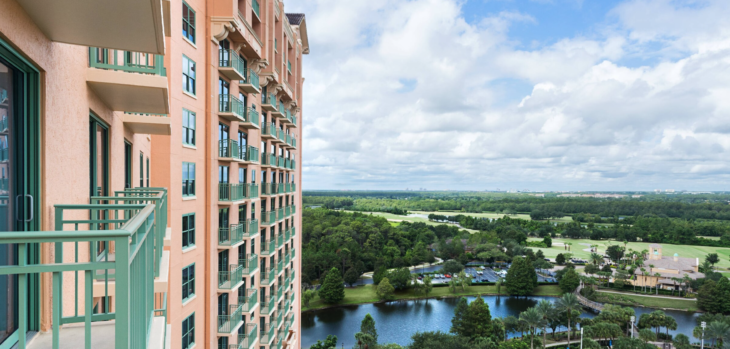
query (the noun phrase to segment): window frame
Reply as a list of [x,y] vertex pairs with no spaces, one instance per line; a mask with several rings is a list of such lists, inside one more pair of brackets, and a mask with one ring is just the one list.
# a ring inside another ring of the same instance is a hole
[[[191,348],[195,346],[195,312],[184,319],[182,323],[183,330],[187,322],[188,327],[188,331],[183,333],[181,337],[183,346],[183,349],[187,349]],[[188,339],[187,345],[185,347],[186,336]],[[192,340],[189,339],[191,336]]]
[[[195,262],[186,266],[182,270],[183,275],[182,284],[182,301],[184,302],[192,298],[196,295],[195,290]],[[185,281],[185,276],[186,272],[190,274],[190,268],[192,268],[192,274],[193,275],[188,275],[188,281]],[[187,297],[185,294],[187,289]]]
[[[182,19],[183,29],[183,38],[189,41],[193,44],[196,44],[196,12],[187,2],[183,1],[183,14]],[[186,20],[186,15],[185,11],[187,8],[188,14],[192,13],[193,23],[191,24],[189,20]],[[187,29],[188,36],[185,35],[186,31],[185,28],[187,24],[188,30]],[[192,31],[189,29],[192,28]]]
[[[183,250],[191,248],[196,246],[196,213],[189,213],[182,216],[182,227],[181,231],[182,245]],[[190,217],[192,217],[193,222],[191,227],[190,221]],[[187,219],[187,223],[188,229],[184,228]]]
[[[196,62],[183,54],[183,62],[182,60],[183,70],[182,68],[183,79],[182,86],[183,92],[196,96]],[[192,92],[188,88],[190,84],[192,87]],[[192,63],[192,77],[190,73],[191,67]]]
[[[182,182],[183,186],[182,197],[195,197],[196,193],[196,182],[195,184],[196,178],[195,174],[196,167],[196,163],[192,162],[187,162],[183,161],[183,175]],[[186,185],[188,181],[192,181],[192,185]],[[188,176],[186,179],[185,173],[188,172]],[[192,173],[192,178],[190,177],[190,173]],[[192,171],[190,171],[190,167],[192,167]],[[192,187],[192,190],[188,189]],[[187,166],[187,171],[185,170]]]
[[[183,134],[182,141],[184,145],[196,146],[196,113],[185,108],[183,108]],[[192,143],[190,141],[192,137]],[[192,123],[190,122],[192,118]]]

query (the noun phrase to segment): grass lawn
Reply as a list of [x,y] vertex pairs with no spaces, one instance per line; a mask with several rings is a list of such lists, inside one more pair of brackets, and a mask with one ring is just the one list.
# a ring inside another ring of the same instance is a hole
[[[462,215],[481,218],[491,218],[495,219],[499,218],[503,218],[506,214],[493,212],[473,213],[454,211],[409,211],[417,214],[423,214],[427,215],[431,213],[441,215],[453,216],[461,214]],[[522,219],[527,220],[531,220],[529,214],[514,214],[508,216],[511,218]],[[560,222],[572,222],[572,218],[570,216],[566,216],[558,219],[552,219],[549,221]]]
[[[345,288],[345,300],[335,305],[344,305],[370,303],[379,301],[374,289],[373,285],[365,285],[352,288]],[[448,296],[474,296],[482,294],[497,294],[496,286],[489,285],[487,286],[469,286],[465,292],[458,289],[456,293],[451,293],[448,287],[434,287],[432,291],[429,295],[429,298],[434,298]],[[558,286],[554,285],[539,285],[534,294],[536,296],[558,296],[563,293]],[[395,297],[396,300],[426,298],[419,294],[415,294],[412,289],[401,292],[396,292]],[[302,311],[317,309],[329,306],[316,296],[311,302],[309,307],[302,306]],[[501,294],[506,294],[506,289],[503,285]]]
[[598,293],[602,296],[597,300],[604,302],[627,305],[642,306],[654,308],[667,308],[685,310],[694,312],[698,310],[696,300],[675,298],[677,299],[658,298],[639,296],[628,294],[616,294],[604,293],[599,291]]
[[[703,246],[675,245],[669,244],[661,244],[663,248],[663,255],[668,256],[672,256],[676,253],[683,258],[699,258],[701,263],[707,254],[712,253],[719,253],[720,261],[715,267],[726,268],[730,268],[730,248],[723,248]],[[557,238],[553,240],[553,247],[549,248],[538,248],[549,258],[554,258],[557,254],[566,252],[563,246],[555,246],[559,244],[572,243],[571,251],[574,257],[585,258],[589,257],[591,253],[582,250],[590,247],[588,245],[598,245],[599,252],[603,252],[609,245],[618,244],[623,246],[623,242],[602,240],[574,239],[569,239]],[[634,242],[629,242],[627,247],[636,251],[647,250],[650,243]],[[527,240],[536,241],[543,241],[539,238],[530,238]]]
[[[426,218],[409,216],[397,215],[388,213],[380,212],[371,212],[349,211],[345,211],[350,213],[357,212],[365,214],[370,214],[388,219],[393,226],[397,226],[398,222],[400,221],[419,222],[434,226],[445,224],[454,225],[454,224],[434,222],[430,221]],[[460,229],[466,230],[472,233],[478,232],[477,230],[462,228]]]

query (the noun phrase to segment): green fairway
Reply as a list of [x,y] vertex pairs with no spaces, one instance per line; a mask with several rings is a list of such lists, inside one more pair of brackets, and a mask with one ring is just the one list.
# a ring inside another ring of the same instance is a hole
[[[345,299],[335,305],[346,305],[370,303],[379,301],[374,289],[373,285],[364,285],[353,288],[345,288]],[[470,286],[463,292],[459,288],[456,293],[451,293],[448,287],[434,287],[432,292],[427,297],[431,298],[461,296],[492,295],[497,295],[497,291],[496,286]],[[540,285],[535,291],[534,296],[558,296],[563,293],[560,288],[556,285]],[[395,293],[395,300],[426,298],[421,294],[415,294],[412,289]],[[317,309],[326,307],[331,305],[326,304],[317,296],[311,301],[309,307],[302,306],[302,311]],[[501,294],[506,294],[506,288],[503,286],[501,290]]]
[[641,306],[655,308],[666,309],[666,308],[690,311],[694,312],[698,310],[696,300],[691,299],[671,298],[659,298],[633,295],[629,294],[623,294],[605,293],[598,291],[598,301],[600,302],[617,304],[635,306]]
[[[430,221],[426,218],[411,216],[395,215],[395,214],[380,212],[372,212],[350,211],[344,211],[351,213],[356,212],[364,214],[371,214],[377,216],[383,217],[391,221],[391,225],[397,226],[393,224],[402,221],[419,222],[434,226],[445,224],[452,225],[456,224],[434,222]],[[479,232],[476,230],[463,228],[459,228],[468,231],[472,233]]]
[[[553,247],[549,248],[532,248],[542,250],[547,258],[555,258],[556,254],[568,252],[564,248],[563,244],[568,243],[572,243],[570,254],[571,252],[574,257],[586,259],[590,256],[590,252],[582,250],[588,249],[590,245],[598,245],[598,252],[603,253],[608,246],[616,244],[623,246],[623,242],[604,240],[572,239],[567,239],[557,238],[553,240]],[[676,253],[683,258],[700,258],[700,264],[708,253],[719,253],[720,261],[716,266],[722,268],[730,268],[730,248],[725,248],[701,246],[675,245],[669,244],[660,244],[663,248],[663,255],[668,256],[672,256]],[[626,247],[637,251],[647,250],[650,243],[634,242],[629,242]],[[543,241],[539,238],[529,238],[530,241]]]
[[[448,216],[463,215],[472,217],[497,219],[507,216],[511,218],[518,219],[531,220],[530,215],[528,214],[514,214],[508,215],[501,213],[492,212],[474,213],[455,211],[409,211],[417,214],[422,214],[426,215],[431,214],[444,215]],[[560,222],[572,222],[572,218],[570,216],[566,216],[558,219],[552,219],[549,221]]]

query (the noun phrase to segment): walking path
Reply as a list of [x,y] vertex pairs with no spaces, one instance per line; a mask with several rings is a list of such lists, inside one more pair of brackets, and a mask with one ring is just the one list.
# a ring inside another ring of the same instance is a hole
[[676,300],[694,300],[690,298],[673,297],[669,296],[649,295],[640,294],[628,293],[612,291],[608,291],[600,290],[600,289],[596,292],[605,293],[616,294],[621,295],[636,296],[654,298],[658,298]]

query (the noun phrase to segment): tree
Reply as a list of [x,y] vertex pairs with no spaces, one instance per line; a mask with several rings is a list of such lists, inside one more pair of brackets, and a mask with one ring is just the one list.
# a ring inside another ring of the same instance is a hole
[[566,260],[565,255],[561,253],[557,255],[555,260],[558,265],[564,265]]
[[387,270],[384,266],[382,266],[376,270],[373,275],[373,284],[378,285],[385,276],[386,278]]
[[606,253],[611,260],[615,263],[619,263],[619,262],[624,255],[625,249],[625,247],[622,247],[618,245],[612,245],[607,248]]
[[563,276],[559,282],[559,285],[562,291],[567,293],[575,291],[580,284],[580,278],[577,272],[573,269],[569,269]]
[[346,272],[344,276],[344,281],[352,287],[354,283],[356,283],[361,275],[354,267],[350,267]]
[[482,337],[487,339],[492,333],[492,324],[491,315],[489,307],[479,295],[474,301],[467,305],[466,298],[461,298],[457,304],[452,321],[452,326],[450,331],[460,336],[467,337],[473,339]]
[[457,278],[456,276],[458,285],[460,285],[462,289],[462,291],[465,291],[468,286],[471,286],[472,280],[472,279],[471,275],[466,274],[463,270],[458,274]]
[[651,341],[656,341],[657,338],[655,333],[649,329],[642,329],[640,330],[639,331],[639,339],[643,341],[645,343],[647,343]]
[[530,348],[533,349],[534,347],[534,335],[538,328],[542,328],[545,322],[541,313],[537,308],[532,307],[521,313],[520,313],[519,317],[520,321],[524,322],[526,326],[528,326],[530,334]]
[[717,297],[717,291],[716,282],[713,280],[706,280],[704,284],[701,286],[697,292],[697,304],[699,309],[710,312],[715,312],[722,311],[721,306]]
[[505,284],[507,291],[510,295],[524,296],[532,294],[537,285],[537,274],[529,261],[519,256],[514,258],[511,266],[507,273]]
[[344,282],[340,274],[339,270],[334,266],[327,274],[320,290],[319,289],[319,294],[320,298],[326,303],[332,304],[340,301],[345,298],[344,287]]
[[458,262],[454,260],[449,260],[445,262],[444,262],[442,270],[446,273],[451,274],[456,274],[463,270],[464,266]]
[[428,302],[428,296],[432,291],[433,290],[432,279],[430,276],[425,276],[423,279],[423,291],[427,298],[426,299],[427,304]]
[[595,253],[591,253],[590,257],[590,261],[595,265],[599,265],[603,262],[603,258],[600,254],[593,252]]
[[382,300],[389,300],[393,298],[394,292],[395,290],[388,279],[389,278],[383,278],[378,286],[377,285],[376,292],[377,296]]
[[305,290],[302,295],[302,300],[304,304],[305,307],[309,307],[310,302],[314,297],[316,295],[316,291],[312,290]]
[[313,344],[310,348],[311,349],[336,349],[338,337],[333,335],[328,335],[326,339],[325,339],[323,343],[321,340],[318,340],[317,343]]
[[[565,293],[558,299],[556,303],[556,308],[561,312],[567,316],[568,324],[568,343],[570,343],[570,338],[572,330],[571,323],[574,318],[579,316],[582,311],[582,306],[579,301],[576,295],[572,293]],[[578,314],[576,317],[576,313]]]
[[552,240],[550,236],[546,236],[543,238],[543,242],[546,246],[548,248],[552,247]]
[[386,275],[391,285],[397,290],[401,290],[410,287],[411,279],[411,274],[408,268],[400,268],[390,271]]
[[361,323],[360,333],[367,334],[372,341],[366,343],[368,348],[374,348],[377,346],[378,336],[377,331],[375,327],[375,322],[371,315],[368,313],[363,319]]
[[673,346],[677,349],[692,349],[692,347],[689,339],[690,338],[685,335],[681,333],[674,335]]
[[719,263],[720,259],[717,253],[709,253],[705,258],[705,260],[711,264],[713,268],[715,264]]
[[545,344],[546,342],[546,336],[547,332],[546,330],[549,323],[553,318],[557,317],[555,305],[550,301],[542,300],[537,304],[536,308],[540,313],[543,319],[542,325],[543,341],[542,343]]

